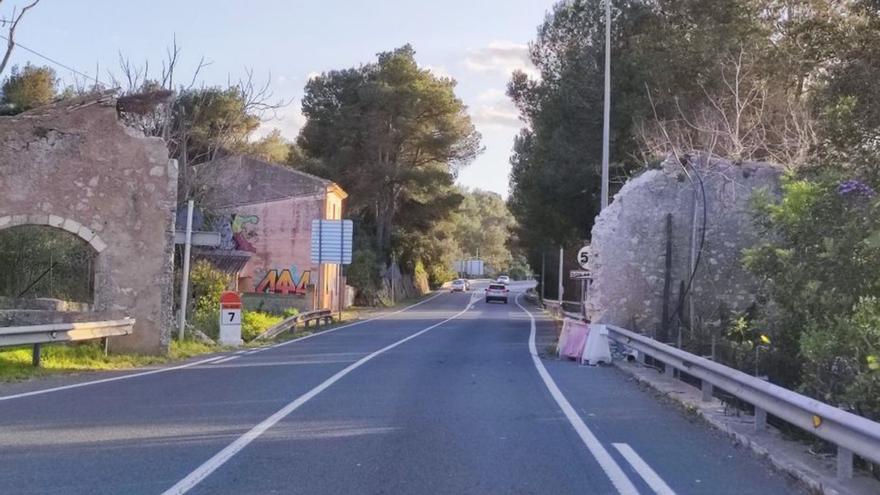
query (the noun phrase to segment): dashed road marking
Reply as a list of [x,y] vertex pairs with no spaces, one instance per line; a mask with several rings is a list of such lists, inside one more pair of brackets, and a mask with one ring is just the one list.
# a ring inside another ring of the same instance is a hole
[[675,495],[675,493],[655,471],[626,443],[613,443],[613,445],[655,493],[659,495]]
[[531,327],[529,342],[529,349],[534,365],[548,390],[579,436],[617,490],[622,495],[638,495],[638,491],[632,482],[591,430],[587,426],[565,397],[541,361],[538,355],[535,342],[536,332],[536,326],[534,317],[519,301],[520,293],[515,299],[516,304],[529,316]]

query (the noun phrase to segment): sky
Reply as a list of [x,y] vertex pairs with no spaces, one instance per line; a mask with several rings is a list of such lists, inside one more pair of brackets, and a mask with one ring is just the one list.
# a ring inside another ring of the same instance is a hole
[[[176,78],[187,83],[203,55],[210,64],[200,72],[199,84],[219,85],[242,78],[250,68],[258,81],[268,81],[275,98],[293,101],[263,124],[260,134],[279,128],[288,139],[294,139],[305,120],[300,111],[300,101],[307,78],[324,71],[350,67],[376,60],[374,55],[409,43],[415,48],[418,64],[457,81],[456,93],[463,99],[475,124],[482,135],[485,151],[459,175],[459,184],[497,192],[507,197],[509,160],[514,136],[522,125],[513,106],[503,92],[514,68],[535,73],[527,57],[527,46],[554,0],[413,0],[359,1],[325,0],[308,2],[289,0],[153,0],[148,3],[112,0],[42,0],[19,25],[15,41],[67,66],[110,83],[108,71],[118,74],[120,53],[141,66],[146,60],[155,75],[174,37],[182,50]],[[10,64],[53,65],[22,49],[16,49]],[[20,0],[8,0],[0,4],[0,15],[7,17],[13,6],[25,3]],[[55,69],[67,84],[73,82],[75,75],[56,65]]]

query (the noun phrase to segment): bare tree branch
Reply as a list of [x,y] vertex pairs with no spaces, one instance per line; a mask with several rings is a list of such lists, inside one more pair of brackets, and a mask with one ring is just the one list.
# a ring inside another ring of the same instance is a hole
[[0,74],[2,74],[6,67],[14,49],[16,43],[14,42],[16,27],[17,29],[19,23],[27,12],[29,10],[37,5],[41,0],[35,0],[26,6],[18,13],[13,8],[10,25],[6,39],[7,45],[5,53],[0,64]]

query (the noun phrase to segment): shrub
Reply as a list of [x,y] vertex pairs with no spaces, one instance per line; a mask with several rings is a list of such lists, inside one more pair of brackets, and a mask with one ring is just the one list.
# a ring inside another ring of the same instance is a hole
[[246,341],[252,340],[266,330],[282,321],[283,317],[259,311],[249,311],[245,310],[242,314],[242,339]]
[[871,297],[861,299],[855,307],[851,316],[839,317],[829,324],[813,324],[801,337],[801,355],[804,361],[802,390],[809,395],[875,420],[880,420],[880,368],[876,365],[880,350],[880,300]]
[[221,293],[227,289],[231,280],[230,276],[219,270],[205,260],[199,260],[194,264],[190,275],[194,304],[191,320],[195,327],[210,337],[216,339],[219,335],[219,300]]

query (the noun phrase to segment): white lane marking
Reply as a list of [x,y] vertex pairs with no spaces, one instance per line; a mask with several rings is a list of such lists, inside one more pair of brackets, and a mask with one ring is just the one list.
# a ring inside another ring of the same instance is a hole
[[163,495],[180,495],[189,491],[224,464],[235,455],[277,423],[292,413],[307,402],[359,367],[378,356],[441,325],[457,318],[467,311],[467,307],[451,317],[425,328],[407,337],[397,341],[370,354],[341,370],[314,388],[300,396],[241,436],[201,465],[180,481],[163,493]]
[[619,465],[587,426],[568,401],[558,387],[541,361],[538,355],[535,342],[536,332],[535,318],[519,301],[520,293],[515,299],[516,304],[530,317],[531,329],[529,340],[529,350],[534,364],[545,385],[583,442],[599,464],[614,486],[621,495],[638,495],[638,491]]
[[430,301],[444,294],[443,292],[438,292],[437,294],[409,306],[403,308],[399,310],[388,313],[382,313],[372,318],[361,320],[334,328],[314,333],[301,337],[273,345],[267,348],[275,348],[280,347],[315,337],[320,335],[324,335],[348,328],[377,320],[389,316],[398,314]]
[[[0,396],[0,401],[10,400],[60,391],[105,383],[183,369],[224,359],[223,355],[203,360],[172,367],[156,369],[144,372],[110,378],[102,379],[22,393],[5,396]],[[436,298],[443,294],[442,292],[394,312],[381,314],[373,318],[356,322],[321,332],[315,333],[296,339],[284,342],[268,347],[260,348],[260,350],[278,347],[339,330],[403,312],[413,307],[420,305]],[[245,350],[235,351],[234,355],[242,355],[249,352]]]
[[216,365],[222,363],[228,362],[232,360],[238,359],[242,355],[234,355],[229,357],[228,357],[214,361],[209,364],[214,365]]
[[148,371],[109,378],[90,381],[56,387],[11,395],[5,396],[0,396],[0,401],[4,401],[72,389],[94,385],[140,377],[188,368],[212,362],[220,359],[224,356],[216,356],[211,358],[171,367],[156,369]]
[[613,445],[655,493],[659,495],[675,495],[675,493],[653,469],[626,443],[613,443]]

